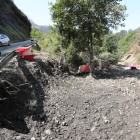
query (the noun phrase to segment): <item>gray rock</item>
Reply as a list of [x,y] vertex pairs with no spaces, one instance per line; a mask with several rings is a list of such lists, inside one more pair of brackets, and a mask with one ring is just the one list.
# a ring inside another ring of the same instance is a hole
[[51,135],[52,133],[53,132],[49,129],[48,129],[44,131],[46,133],[44,134]]
[[63,126],[67,126],[68,125],[65,120],[64,122],[63,120],[62,125]]
[[35,137],[32,137],[31,140],[35,140]]
[[92,133],[96,128],[97,127],[92,127],[91,130]]
[[19,140],[21,139],[21,136],[16,136],[16,139]]

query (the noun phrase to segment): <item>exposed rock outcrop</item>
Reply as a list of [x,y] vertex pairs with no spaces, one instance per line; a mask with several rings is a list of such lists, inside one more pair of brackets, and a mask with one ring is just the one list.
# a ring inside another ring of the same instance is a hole
[[28,39],[30,35],[31,28],[31,24],[27,17],[22,11],[17,8],[13,1],[14,0],[0,0],[0,33],[8,35],[12,42],[22,41]]

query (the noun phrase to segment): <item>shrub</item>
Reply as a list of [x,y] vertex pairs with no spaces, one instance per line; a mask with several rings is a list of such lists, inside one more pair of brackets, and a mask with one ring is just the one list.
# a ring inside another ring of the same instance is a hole
[[70,46],[67,48],[66,53],[66,60],[67,62],[76,66],[78,66],[82,64],[83,62],[83,60],[81,56],[80,58],[80,53],[77,53],[75,49],[72,45],[71,43]]
[[61,52],[61,47],[62,46],[58,45],[54,47],[53,52],[57,55],[59,55]]
[[35,27],[33,27],[30,34],[31,38],[36,38],[34,39],[38,38],[41,38],[42,37],[42,33]]
[[42,37],[45,39],[43,40],[38,41],[39,44],[43,51],[44,51],[57,57],[61,56],[61,51],[62,47],[61,46],[61,37],[58,32],[57,32],[54,30],[53,30],[49,33],[45,34],[44,33]]
[[98,63],[99,69],[102,69],[107,68],[108,70],[109,66],[117,64],[118,60],[119,60],[119,56],[116,54],[112,54],[108,52],[104,52],[100,54],[98,58],[97,56],[95,59],[95,62]]

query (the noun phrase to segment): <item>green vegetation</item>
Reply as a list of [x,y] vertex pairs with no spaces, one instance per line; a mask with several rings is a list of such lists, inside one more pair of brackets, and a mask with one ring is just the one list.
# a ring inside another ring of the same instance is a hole
[[48,33],[43,35],[44,40],[41,40],[38,42],[39,44],[42,48],[42,50],[48,53],[57,56],[55,57],[60,57],[61,55],[61,37],[59,33],[57,32],[55,28],[52,28],[52,32]]
[[[0,25],[0,30],[3,30],[5,34],[9,36],[11,40],[11,42],[19,42],[17,41],[26,39],[25,35],[16,28],[12,26],[8,25],[4,28],[1,26]],[[10,37],[11,36],[13,37]]]
[[[118,41],[118,52],[121,58],[122,57],[124,56],[129,54],[128,53],[132,54],[132,57],[134,57],[133,61],[134,60],[135,62],[134,63],[140,64],[140,53],[139,55],[140,51],[140,28],[137,29],[133,31],[131,29],[127,31],[127,32],[126,36],[125,36],[119,40]],[[137,62],[135,61],[136,58]],[[119,34],[118,32],[117,35]]]
[[70,86],[71,86],[71,84],[67,82],[64,82],[65,85]]
[[98,63],[103,61],[108,64],[116,64],[119,59],[118,48],[118,40],[122,39],[128,33],[122,30],[120,34],[113,34],[109,32],[109,28],[115,28],[121,24],[122,26],[121,21],[125,19],[125,13],[126,7],[119,4],[119,0],[107,0],[103,1],[93,0],[79,0],[77,1],[73,0],[69,1],[65,0],[59,0],[53,5],[51,9],[53,21],[56,23],[54,27],[52,27],[52,32],[44,35],[44,40],[39,41],[39,45],[43,48],[43,50],[50,54],[52,54],[58,57],[64,57],[69,64],[73,64],[77,66],[85,63],[89,63],[93,60],[99,61]]
[[[99,40],[101,41],[100,43],[98,40],[94,40],[94,37],[93,39],[95,44],[93,47],[95,51],[94,54],[97,54],[93,57],[98,61],[100,60],[107,64],[115,64],[118,62],[119,58],[119,56],[117,52],[118,48],[117,47],[117,40],[115,35],[113,34],[106,34],[106,35],[102,37],[103,38]],[[42,40],[41,39],[38,43],[42,48],[42,50],[57,57],[61,57],[62,53],[62,38],[58,31],[57,32],[56,28],[52,28],[52,32],[48,33],[42,36],[46,39]],[[66,61],[70,64],[77,66],[84,64],[89,63],[88,50],[87,48],[79,48],[74,47],[77,45],[76,43],[71,41],[67,48],[66,49],[65,53]]]
[[33,38],[37,39],[38,38],[42,38],[43,34],[35,27],[33,27],[30,33],[30,37]]
[[133,41],[134,43],[134,41],[136,38],[136,33],[138,32],[134,31],[130,33],[120,41],[119,48],[120,54],[123,55],[129,51],[131,46],[130,46]]
[[103,42],[101,47],[100,48],[100,52],[107,52],[112,53],[116,53],[117,49],[117,40],[115,35],[113,34],[108,34],[103,37],[103,41],[101,42]]
[[[101,42],[102,37],[106,34],[109,33],[109,28],[115,28],[119,25],[122,25],[121,21],[125,19],[125,15],[124,13],[126,9],[126,7],[121,5],[118,2],[121,0],[106,0],[102,1],[96,0],[76,0],[78,1],[73,0],[69,1],[70,0],[58,0],[54,5],[53,4],[51,9],[53,21],[56,23],[56,27],[58,31],[62,37],[62,48],[65,53],[70,48],[73,50],[70,52],[74,53],[75,50],[75,53],[83,51],[87,49],[89,54],[90,62],[93,60],[94,50],[94,46],[92,45],[97,45],[99,48],[98,44],[94,44],[94,40],[97,40],[97,42]],[[68,47],[72,43],[73,47]]]
[[121,31],[115,34],[116,38],[118,42],[121,40],[130,33],[131,33],[132,30],[127,31],[125,30],[121,30]]
[[1,3],[3,4],[0,4],[0,10],[1,8],[0,15],[1,19],[5,19],[4,20],[0,20],[0,33],[2,33],[8,35],[8,36],[11,40],[11,42],[16,42],[26,40],[29,38],[31,29],[31,24],[27,17],[22,11],[17,8],[13,1],[14,0],[6,0]]
[[17,7],[13,2],[13,1],[10,0],[9,2],[13,11],[14,11],[16,15],[23,23],[29,27],[29,33],[31,30],[31,24],[29,20],[25,14],[19,9]]

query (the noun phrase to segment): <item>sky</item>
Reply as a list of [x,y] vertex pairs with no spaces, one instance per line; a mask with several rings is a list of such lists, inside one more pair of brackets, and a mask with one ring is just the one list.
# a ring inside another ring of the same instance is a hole
[[54,3],[57,1],[55,0],[14,0],[15,5],[25,14],[27,15],[29,19],[30,19],[34,22],[39,25],[53,25],[53,23],[51,19],[50,11],[49,7],[50,8],[49,4],[50,2]]
[[[34,22],[39,25],[53,25],[53,23],[51,19],[50,11],[49,7],[50,8],[49,4],[50,2],[54,3],[57,1],[55,0],[21,0],[14,0],[14,2],[19,9],[27,15],[29,19],[30,19]],[[128,14],[128,16],[124,22],[122,23],[125,23],[125,27],[119,27],[117,31],[112,31],[115,32],[119,32],[121,30],[128,30],[130,29],[134,30],[140,27],[140,0],[122,0],[121,4],[127,6],[127,9],[126,14]]]

